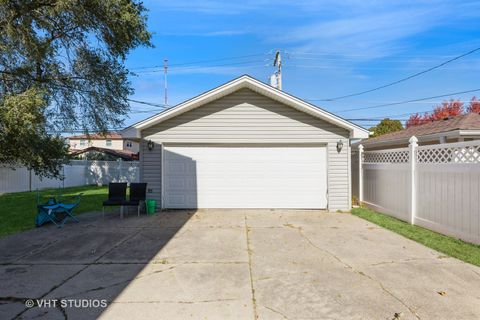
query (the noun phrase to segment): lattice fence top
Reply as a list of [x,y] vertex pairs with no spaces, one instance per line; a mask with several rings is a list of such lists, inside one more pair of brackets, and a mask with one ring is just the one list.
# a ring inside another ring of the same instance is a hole
[[368,151],[364,152],[363,162],[366,163],[409,163],[409,149],[403,149],[401,150],[397,150],[387,151],[389,150],[381,151]]
[[417,153],[417,162],[420,163],[472,163],[476,164],[480,163],[480,141],[473,141],[470,143],[446,144],[442,146],[429,147],[427,146],[418,148]]

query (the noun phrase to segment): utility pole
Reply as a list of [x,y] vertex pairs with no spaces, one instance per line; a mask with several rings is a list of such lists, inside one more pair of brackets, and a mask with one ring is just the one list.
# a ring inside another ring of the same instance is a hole
[[164,59],[164,102],[165,106],[168,106],[168,94],[167,79],[168,61],[168,59]]
[[277,89],[282,90],[282,66],[281,55],[280,50],[277,50],[276,53],[274,62],[274,66],[275,66],[278,68],[276,72],[277,82]]

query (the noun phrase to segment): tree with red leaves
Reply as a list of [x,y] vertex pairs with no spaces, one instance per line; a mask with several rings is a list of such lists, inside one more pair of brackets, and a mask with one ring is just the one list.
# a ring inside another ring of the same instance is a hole
[[431,121],[429,118],[429,114],[427,113],[426,113],[423,115],[416,113],[417,114],[412,114],[406,122],[406,128],[419,125],[424,124]]
[[454,117],[463,114],[463,102],[456,100],[451,99],[453,100],[441,102],[443,103],[442,104],[434,108],[433,112],[430,115],[430,120],[432,121],[445,119],[450,117]]
[[[411,115],[409,119],[407,120],[406,125],[407,128],[418,125],[424,124],[432,121],[441,120],[446,118],[453,117],[463,114],[463,105],[464,103],[459,100],[455,100],[451,100],[442,102],[442,104],[435,107],[431,113],[425,113],[424,115],[416,114]],[[480,109],[480,101],[476,101],[476,102]]]
[[470,101],[470,103],[468,107],[467,108],[467,112],[470,113],[480,113],[480,100],[479,100],[474,96]]

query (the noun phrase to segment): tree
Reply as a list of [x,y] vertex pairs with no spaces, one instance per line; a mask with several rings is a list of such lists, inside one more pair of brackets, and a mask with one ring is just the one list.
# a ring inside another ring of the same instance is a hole
[[392,132],[399,131],[403,129],[402,123],[398,120],[392,120],[388,118],[386,118],[381,121],[378,125],[371,128],[370,127],[370,131],[373,131],[373,137],[375,137],[386,134]]
[[60,174],[59,168],[63,161],[64,155],[68,149],[62,138],[57,135],[49,135],[45,129],[45,121],[44,110],[46,106],[42,91],[32,88],[20,94],[6,96],[0,109],[0,144],[2,147],[0,153],[0,163],[13,165],[18,164],[24,165],[33,170],[38,174],[42,176],[50,175],[59,176]]
[[406,122],[406,128],[407,128],[418,125],[424,124],[430,122],[429,118],[430,118],[428,113],[421,115],[418,113],[414,113],[416,114],[412,114]]
[[474,95],[470,101],[470,103],[468,107],[467,108],[467,112],[470,113],[480,113],[480,100],[478,100]]
[[448,101],[444,101],[441,105],[436,106],[432,112],[428,112],[421,115],[417,113],[410,116],[406,123],[406,127],[409,128],[409,127],[423,124],[434,121],[441,120],[446,118],[453,117],[463,114],[463,102],[457,100],[453,100]]
[[430,115],[430,121],[432,121],[441,120],[446,118],[453,117],[463,114],[463,102],[456,100],[451,99],[453,100],[441,102],[443,103],[442,104],[438,106],[436,106]]
[[123,65],[126,56],[133,49],[141,45],[150,46],[150,34],[146,28],[145,7],[134,0],[87,0],[83,1],[67,0],[0,0],[0,143],[0,162],[24,165],[44,176],[58,176],[62,158],[68,154],[62,139],[52,132],[81,128],[86,132],[106,132],[108,127],[117,127],[122,124],[122,119],[129,109],[127,97],[134,92],[128,79],[129,72]]

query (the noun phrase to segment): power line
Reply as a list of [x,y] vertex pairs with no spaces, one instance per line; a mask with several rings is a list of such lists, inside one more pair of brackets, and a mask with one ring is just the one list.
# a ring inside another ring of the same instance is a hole
[[452,95],[456,95],[470,93],[480,91],[480,87],[479,89],[476,89],[458,92],[440,95],[423,98],[420,98],[416,99],[397,102],[382,104],[377,105],[373,106],[358,108],[340,110],[334,111],[338,113],[341,112],[345,112],[361,110],[378,108],[403,104],[433,99],[452,96]]
[[[354,67],[350,67],[343,65],[330,65],[308,64],[298,64],[292,63],[294,64],[288,64],[288,68],[297,68],[320,69],[344,69],[367,70],[416,70],[421,69],[418,67],[372,67],[366,66]],[[442,70],[470,70],[473,68],[461,67],[455,68],[445,68]],[[318,101],[334,101],[327,99],[318,99]]]
[[[480,91],[480,87],[479,89],[468,90],[464,91],[451,93],[447,94],[415,99],[396,102],[381,104],[367,107],[348,109],[333,111],[330,112],[336,113],[354,111],[361,110],[378,108],[397,105],[424,101],[432,99],[447,97],[454,95],[464,94],[469,93]],[[172,107],[166,105],[149,102],[131,99],[127,99],[128,101],[145,105],[153,106],[159,108],[166,110]],[[381,120],[388,117],[389,118],[400,116],[406,116],[415,114],[420,113],[418,114],[429,112],[433,110],[431,108],[430,110],[418,111],[414,112],[391,115],[387,115],[379,117],[376,119]],[[149,113],[158,112],[158,110],[139,110],[131,113]],[[374,119],[373,117],[368,119]]]
[[149,102],[138,100],[131,99],[127,99],[127,101],[140,104],[147,105],[155,107],[165,109],[169,107],[163,104],[160,104]]
[[[231,66],[242,65],[261,62],[266,61],[264,60],[260,60],[256,60],[244,61],[240,62],[236,62],[221,64],[212,65],[200,66],[195,66],[175,67],[171,67],[170,65],[170,69],[180,71],[187,70],[191,70],[208,68],[226,66]],[[160,69],[148,70],[137,72],[135,73],[137,74],[144,74],[153,73],[164,72],[163,67]]]
[[382,118],[380,119],[388,118],[399,117],[403,116],[407,116],[411,115],[418,114],[428,113],[433,111],[433,109],[429,109],[431,110],[418,111],[406,113],[401,114],[389,115],[385,116]]
[[[297,55],[316,56],[320,57],[329,56],[353,57],[367,57],[369,58],[373,56],[369,54],[346,54],[338,52],[313,52],[291,51],[286,51],[284,52],[290,55]],[[413,58],[447,58],[456,57],[453,55],[405,55],[399,54],[401,55],[394,55],[394,57]]]
[[252,60],[239,62],[235,62],[222,64],[211,65],[203,66],[191,66],[181,67],[177,67],[176,70],[185,70],[202,68],[206,68],[224,66],[228,66],[241,65],[255,63],[261,62],[265,62],[265,59],[260,60],[258,59],[254,60]]
[[437,65],[409,76],[387,84],[371,89],[359,92],[341,96],[327,99],[310,99],[313,101],[334,101],[342,99],[361,95],[382,89],[401,83],[429,72],[439,68],[447,64],[457,60],[474,53],[480,50],[480,47],[478,47],[465,53],[450,59]]
[[305,57],[293,55],[294,56],[289,56],[290,59],[295,60],[318,61],[342,61],[349,62],[351,61],[356,62],[365,63],[373,61],[380,62],[405,62],[419,64],[417,63],[434,62],[438,62],[438,58],[436,59],[417,57],[415,57],[419,59],[414,60],[414,58],[404,59],[395,59],[380,57],[382,58],[374,58],[366,60],[361,60],[353,58],[344,57],[344,56],[337,57],[329,56],[309,57]]
[[[231,57],[219,58],[207,60],[202,60],[190,62],[171,64],[170,63],[170,67],[186,66],[191,65],[214,62],[231,60],[242,59],[250,57],[259,56],[265,55],[267,53],[259,53],[257,54],[246,55],[240,56],[235,56]],[[163,66],[157,65],[159,66],[144,67],[132,68],[131,70],[153,69],[156,68],[163,68]]]
[[391,115],[380,116],[375,118],[369,118],[371,119],[384,120],[382,119],[388,118],[392,120],[401,120],[399,119],[395,119],[395,117],[399,117],[408,116],[416,114],[421,114],[428,113],[433,111],[433,109],[428,110],[418,111],[412,112],[399,114]]
[[[158,113],[164,111],[162,110],[163,111],[155,110],[139,110],[135,111],[131,111],[130,114],[136,114],[153,113]],[[169,108],[165,109],[166,110]]]

